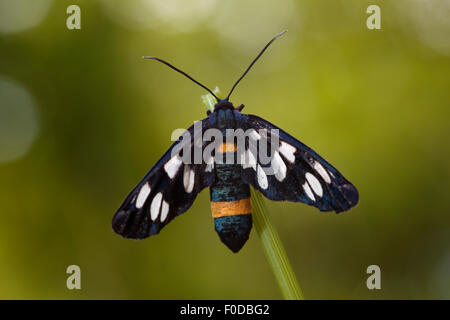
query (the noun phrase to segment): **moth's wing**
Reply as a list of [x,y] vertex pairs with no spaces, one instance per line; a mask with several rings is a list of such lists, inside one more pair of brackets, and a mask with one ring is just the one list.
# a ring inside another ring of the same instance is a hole
[[[253,135],[254,139],[260,136],[261,141],[267,140],[270,147],[274,152],[267,164],[262,164],[259,155],[252,155],[257,161],[253,164],[242,164],[242,171],[243,180],[260,191],[268,198],[272,200],[282,200],[305,203],[316,207],[322,211],[333,211],[337,213],[348,210],[356,205],[359,200],[358,191],[340,172],[310,148],[271,123],[255,115],[242,115],[242,125],[247,130],[254,130],[258,132],[261,128],[263,133],[267,131],[267,135]],[[280,139],[278,146],[271,145],[272,137]],[[249,143],[246,144],[246,152],[250,152]]]
[[[113,230],[123,237],[135,239],[142,239],[159,233],[162,228],[174,218],[188,210],[201,190],[213,184],[215,178],[214,163],[210,164],[201,161],[201,163],[192,161],[187,165],[183,158],[188,152],[193,157],[195,145],[202,154],[204,146],[200,135],[194,136],[194,124],[170,147],[162,157],[131,192],[113,217],[112,224]],[[210,125],[208,119],[200,120],[202,131],[208,129]],[[182,149],[190,152],[178,151]]]

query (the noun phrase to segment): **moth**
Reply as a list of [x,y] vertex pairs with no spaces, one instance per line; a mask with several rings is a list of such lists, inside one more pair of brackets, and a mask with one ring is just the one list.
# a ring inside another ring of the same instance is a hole
[[[143,239],[156,234],[173,219],[188,210],[197,196],[204,188],[209,187],[212,213],[215,229],[223,243],[234,252],[238,252],[248,240],[252,225],[252,207],[250,197],[250,185],[270,200],[300,202],[316,207],[321,211],[343,212],[355,206],[359,200],[358,191],[340,172],[310,148],[278,127],[255,115],[242,114],[243,105],[236,107],[228,100],[238,84],[270,45],[286,31],[283,31],[272,39],[261,51],[233,86],[226,98],[220,99],[209,89],[184,72],[165,61],[155,57],[143,57],[158,61],[179,72],[209,92],[217,101],[213,111],[208,111],[206,118],[197,123],[203,132],[212,129],[218,130],[226,142],[222,142],[212,152],[214,159],[210,158],[199,162],[185,161],[181,158],[197,148],[206,152],[208,139],[195,139],[195,124],[188,128],[184,137],[175,142],[129,194],[113,217],[112,228],[118,234],[126,238]],[[248,133],[239,145],[235,141],[229,142],[227,132],[232,129]],[[263,163],[260,148],[265,144],[270,150],[270,160]],[[234,162],[223,161],[225,156],[230,157]],[[183,142],[184,149],[176,152]]]

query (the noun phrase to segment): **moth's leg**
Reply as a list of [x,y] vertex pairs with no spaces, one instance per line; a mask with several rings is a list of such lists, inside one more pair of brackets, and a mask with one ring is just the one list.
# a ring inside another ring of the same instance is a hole
[[240,112],[243,110],[244,106],[244,104],[239,105],[238,107],[234,108]]

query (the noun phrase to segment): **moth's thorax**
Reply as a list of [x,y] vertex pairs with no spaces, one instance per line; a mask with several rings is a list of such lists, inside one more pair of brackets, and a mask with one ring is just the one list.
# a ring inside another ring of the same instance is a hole
[[241,118],[241,112],[244,107],[243,103],[236,108],[228,99],[222,99],[215,104],[214,111],[212,112],[208,110],[207,113],[210,123],[214,123],[214,126],[219,129],[223,129],[234,128],[237,123]]
[[234,115],[235,111],[230,109],[222,110],[224,109],[218,109],[220,110],[214,112],[216,117],[216,125],[217,129],[222,130],[225,136],[225,130],[228,129],[235,129],[236,126],[235,117]]

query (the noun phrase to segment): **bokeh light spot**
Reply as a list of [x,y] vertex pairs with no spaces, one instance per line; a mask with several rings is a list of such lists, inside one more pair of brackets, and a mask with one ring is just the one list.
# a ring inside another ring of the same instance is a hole
[[21,31],[33,27],[41,22],[47,14],[52,4],[52,0],[35,0],[31,1],[25,0],[0,0],[0,33],[12,33]]
[[445,55],[450,55],[450,1],[446,0],[437,0],[433,1],[421,0],[414,0],[406,2],[400,2],[396,3],[398,11],[403,13],[406,11],[409,15],[409,20],[404,25],[408,32],[415,31],[415,35],[417,35],[422,43],[436,52]]
[[283,30],[290,30],[283,38],[283,44],[282,49],[278,49],[277,58],[269,63],[261,63],[251,72],[256,74],[261,73],[270,72],[284,64],[289,62],[289,56],[287,48],[296,40],[299,34],[300,24],[300,17],[296,13],[296,6],[294,2],[290,0],[282,3],[275,3],[269,0],[263,0],[256,2],[246,2],[235,0],[229,0],[220,4],[214,17],[210,22],[211,27],[216,31],[219,36],[218,38],[223,48],[224,56],[230,63],[242,68],[242,60],[247,61],[254,57],[271,38]]
[[127,28],[135,30],[145,30],[151,28],[158,28],[158,31],[165,32],[189,32],[194,30],[206,22],[213,13],[216,6],[217,0],[211,0],[207,1],[201,0],[175,0],[171,1],[159,0],[142,0],[132,1],[110,0],[103,0],[102,2],[106,13],[113,21]]
[[20,158],[26,154],[36,137],[38,132],[38,122],[37,111],[33,99],[26,89],[10,80],[0,76],[0,163],[8,162]]

